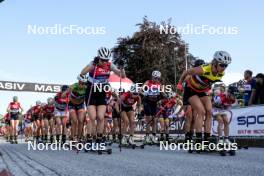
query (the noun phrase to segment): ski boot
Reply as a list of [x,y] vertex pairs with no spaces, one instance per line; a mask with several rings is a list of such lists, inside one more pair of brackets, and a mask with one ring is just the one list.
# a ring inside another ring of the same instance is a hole
[[162,133],[161,132],[159,141],[162,142],[165,140],[164,135],[164,133]]
[[[60,142],[60,135],[56,135],[56,143],[59,144]],[[77,139],[76,138],[76,140],[77,140]]]
[[13,136],[10,136],[10,144],[14,144]]
[[18,144],[17,137],[17,135],[15,135],[14,138],[14,143],[17,144]]
[[47,135],[44,135],[43,138],[43,142],[44,144],[48,142],[47,137],[48,139]]
[[66,134],[62,135],[62,139],[61,140],[62,144],[66,143],[66,135],[64,135]]
[[51,144],[54,143],[54,136],[52,134],[50,137],[50,142]]

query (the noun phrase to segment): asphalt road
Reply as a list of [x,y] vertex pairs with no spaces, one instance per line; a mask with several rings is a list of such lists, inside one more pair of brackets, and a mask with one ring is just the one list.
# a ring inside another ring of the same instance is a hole
[[13,175],[22,176],[61,175],[75,175],[112,176],[124,175],[128,176],[136,175],[140,176],[145,175],[157,176],[172,175],[179,175],[190,176],[194,175],[213,176],[227,176],[231,175],[234,176],[264,175],[264,148],[249,148],[248,150],[242,149],[237,151],[236,156],[228,156],[223,157],[216,153],[190,154],[185,151],[162,151],[156,146],[145,146],[145,149],[135,149],[135,150],[123,148],[121,153],[116,145],[112,146],[113,152],[111,155],[106,154],[100,155],[93,153],[80,152],[78,155],[75,151],[38,151],[28,150],[28,145],[25,143],[15,145],[13,144],[2,143],[0,146],[0,169],[8,169]]

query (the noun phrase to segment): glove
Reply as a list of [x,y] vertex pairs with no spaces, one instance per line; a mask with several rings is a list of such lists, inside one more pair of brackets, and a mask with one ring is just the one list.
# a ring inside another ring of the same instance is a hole
[[95,57],[93,61],[94,64],[98,64],[99,62],[100,57],[99,59],[99,57]]
[[183,87],[182,82],[179,82],[177,85],[177,90],[178,90],[182,92],[183,91]]

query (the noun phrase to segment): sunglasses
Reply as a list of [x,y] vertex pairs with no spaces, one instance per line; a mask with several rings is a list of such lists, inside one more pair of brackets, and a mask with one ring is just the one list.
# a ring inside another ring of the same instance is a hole
[[218,64],[220,67],[225,68],[229,65],[226,64]]
[[108,62],[108,60],[100,59],[101,62]]

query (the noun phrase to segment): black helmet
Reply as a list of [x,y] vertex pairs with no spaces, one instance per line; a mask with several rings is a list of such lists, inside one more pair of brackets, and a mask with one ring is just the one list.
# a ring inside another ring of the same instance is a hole
[[198,67],[205,64],[205,61],[201,59],[197,59],[199,60],[195,60],[193,67],[194,65],[194,67]]
[[62,87],[61,85],[61,90],[62,92],[66,91],[69,87],[68,85],[63,85]]

